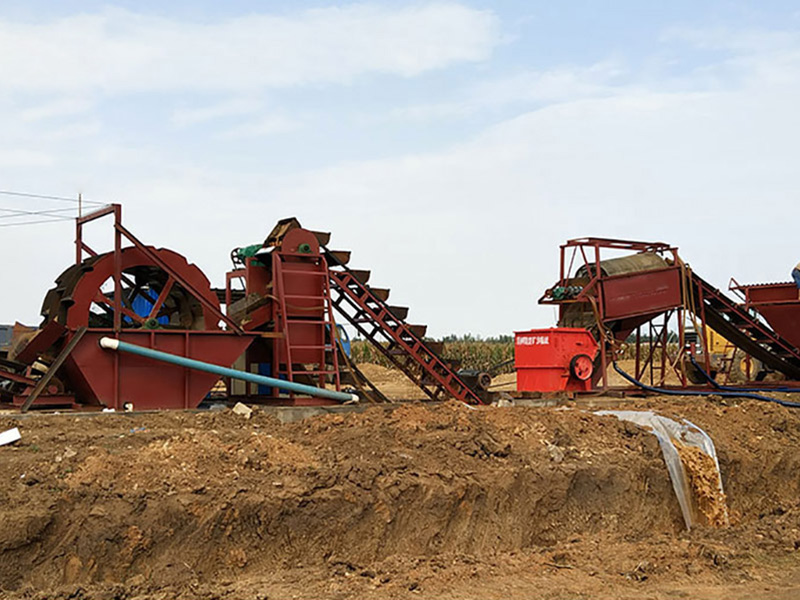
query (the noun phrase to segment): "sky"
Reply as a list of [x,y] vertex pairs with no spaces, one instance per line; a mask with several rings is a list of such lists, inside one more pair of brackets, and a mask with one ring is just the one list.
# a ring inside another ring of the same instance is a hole
[[[428,335],[467,334],[489,336],[556,324],[553,310],[536,302],[558,277],[559,245],[572,238],[591,236],[670,242],[699,274],[725,290],[732,276],[741,282],[787,281],[800,253],[800,8],[795,2],[582,0],[570,1],[416,2],[138,1],[0,1],[0,190],[122,203],[124,224],[146,243],[179,251],[222,287],[232,248],[262,241],[278,219],[294,215],[309,229],[332,232],[331,248],[352,250],[351,267],[372,270],[371,284],[392,289],[391,304],[410,306],[409,321],[428,324]],[[0,194],[0,252],[3,278],[0,322],[37,324],[43,295],[74,257],[72,203]],[[92,224],[90,241],[110,250],[110,222]],[[13,210],[63,210],[49,215],[20,217]]]

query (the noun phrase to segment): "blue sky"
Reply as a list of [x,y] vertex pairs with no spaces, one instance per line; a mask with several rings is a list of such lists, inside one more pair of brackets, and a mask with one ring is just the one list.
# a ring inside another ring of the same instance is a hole
[[[353,249],[353,266],[373,269],[373,282],[393,288],[393,301],[411,306],[413,320],[429,324],[432,335],[470,332],[491,335],[552,323],[553,313],[534,302],[557,275],[557,245],[566,239],[586,235],[657,239],[679,244],[687,260],[723,288],[731,275],[742,281],[784,280],[800,256],[796,232],[800,119],[800,8],[789,2],[373,2],[328,4],[312,2],[0,2],[0,127],[6,143],[0,149],[0,189],[123,202],[126,222],[146,242],[178,250],[200,265],[215,284],[222,284],[230,248],[262,239],[277,219],[294,214],[310,227],[333,231],[333,245]],[[72,226],[63,221],[43,225],[0,228],[0,253],[25,253],[25,261],[4,265],[4,275],[22,290],[0,301],[0,321],[37,322],[40,301],[53,279],[70,262]],[[0,209],[47,209],[48,202],[0,197]]]

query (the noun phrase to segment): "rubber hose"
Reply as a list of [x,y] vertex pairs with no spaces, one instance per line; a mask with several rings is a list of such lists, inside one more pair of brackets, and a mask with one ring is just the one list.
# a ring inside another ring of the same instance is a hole
[[690,360],[692,363],[707,380],[711,385],[717,389],[726,391],[759,392],[764,392],[771,391],[783,393],[800,393],[800,388],[795,387],[791,388],[787,387],[750,387],[744,388],[732,386],[724,386],[715,381],[696,360],[693,356],[690,355]]
[[800,408],[800,403],[782,400],[766,396],[745,392],[704,391],[674,390],[670,390],[649,386],[637,380],[621,369],[614,360],[613,365],[615,369],[620,375],[631,383],[647,391],[663,395],[684,396],[714,396],[734,398],[746,398],[775,403],[790,408]]

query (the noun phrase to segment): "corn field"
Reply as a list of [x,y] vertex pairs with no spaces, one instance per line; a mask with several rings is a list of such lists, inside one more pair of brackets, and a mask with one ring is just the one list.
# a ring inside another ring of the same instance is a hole
[[[445,342],[442,358],[460,361],[460,368],[487,371],[494,366],[514,358],[514,342],[460,341]],[[362,340],[354,340],[351,347],[351,358],[356,363],[373,363],[388,367],[392,366],[385,356],[370,343]],[[497,371],[498,373],[513,372],[513,365],[508,365]]]
[[[514,358],[514,341],[487,341],[477,340],[463,341],[457,340],[445,342],[442,358],[460,360],[460,368],[487,371],[496,365]],[[351,345],[352,359],[355,363],[374,363],[391,369],[392,365],[385,356],[370,343],[362,340],[354,340]],[[633,359],[635,355],[635,344],[624,344],[619,349],[618,359]],[[669,343],[668,348],[668,353],[671,358],[676,355],[679,348],[678,344]],[[513,372],[513,363],[497,370],[497,374]],[[648,350],[645,342],[642,348],[642,361],[647,356]]]

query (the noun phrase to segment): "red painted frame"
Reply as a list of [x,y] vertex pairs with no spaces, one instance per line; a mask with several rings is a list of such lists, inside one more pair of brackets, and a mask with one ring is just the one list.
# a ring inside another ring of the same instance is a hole
[[[120,410],[129,401],[138,409],[195,408],[219,378],[213,375],[191,372],[187,369],[107,352],[101,349],[97,342],[100,336],[109,336],[224,366],[230,366],[246,349],[257,335],[246,334],[242,328],[221,311],[217,302],[200,291],[196,277],[194,283],[170,263],[175,262],[148,247],[122,225],[122,206],[113,204],[76,218],[75,257],[76,264],[81,264],[85,256],[94,257],[100,254],[84,241],[83,227],[106,216],[113,216],[114,247],[112,252],[114,288],[119,291],[124,279],[123,244],[125,240],[141,254],[168,274],[168,282],[151,311],[152,318],[166,298],[170,285],[178,284],[202,304],[205,314],[218,321],[206,330],[151,330],[122,328],[122,315],[127,315],[139,322],[146,320],[122,306],[122,294],[116,293],[112,299],[105,296],[96,298],[113,307],[113,327],[109,329],[91,328],[66,360],[62,368],[71,387],[80,395],[79,399],[89,404],[104,405]],[[68,326],[62,340],[51,340],[49,344],[66,344],[76,333],[77,327]],[[42,395],[42,405],[48,405],[48,395]],[[217,324],[223,321],[229,329],[221,330]]]
[[[684,351],[684,339],[683,264],[679,257],[677,248],[662,242],[647,242],[594,237],[571,239],[560,246],[559,281],[554,287],[566,287],[580,267],[585,267],[590,279],[575,298],[556,300],[548,297],[549,289],[539,300],[539,304],[555,304],[560,306],[559,322],[567,305],[588,302],[593,308],[599,331],[606,332],[608,323],[616,322],[625,325],[612,342],[605,338],[600,341],[601,389],[608,389],[608,371],[609,359],[616,360],[618,352],[615,342],[624,341],[632,331],[636,332],[635,351],[636,377],[641,378],[649,367],[651,383],[664,384],[668,366],[672,367],[685,387],[687,380],[683,369],[678,367]],[[633,253],[653,252],[661,256],[668,255],[673,263],[667,268],[626,274],[604,275],[600,267],[605,251],[629,251]],[[680,343],[678,355],[671,360],[668,351],[668,323],[673,314],[677,317]],[[654,297],[635,296],[636,289],[654,289],[660,290],[661,302],[654,302]],[[643,362],[641,326],[649,324],[651,336]],[[665,314],[664,325],[653,327],[652,319]],[[661,371],[660,382],[653,381],[657,370]],[[661,361],[659,367],[654,366],[657,358]]]

